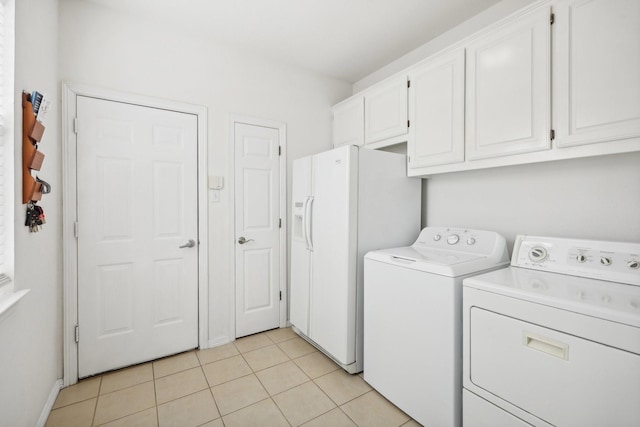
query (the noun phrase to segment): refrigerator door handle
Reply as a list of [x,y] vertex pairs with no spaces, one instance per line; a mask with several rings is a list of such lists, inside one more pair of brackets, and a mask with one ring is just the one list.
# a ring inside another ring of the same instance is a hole
[[305,243],[305,246],[308,251],[309,249],[309,243],[307,235],[307,225],[306,227],[307,219],[307,207],[310,198],[307,196],[303,203],[302,208],[302,212],[301,219],[302,217],[301,229],[302,237]]
[[304,232],[307,248],[309,251],[313,251],[313,245],[311,233],[312,211],[312,206],[314,199],[313,197],[309,196],[306,201],[304,213]]

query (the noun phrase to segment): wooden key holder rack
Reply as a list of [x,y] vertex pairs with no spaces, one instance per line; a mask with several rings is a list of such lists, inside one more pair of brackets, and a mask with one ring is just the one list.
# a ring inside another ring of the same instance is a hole
[[31,101],[28,94],[23,92],[22,97],[23,120],[22,133],[22,201],[24,205],[31,201],[37,201],[42,199],[42,184],[35,179],[32,175],[32,170],[39,171],[44,160],[44,154],[37,150],[37,145],[44,133],[45,127],[36,118]]

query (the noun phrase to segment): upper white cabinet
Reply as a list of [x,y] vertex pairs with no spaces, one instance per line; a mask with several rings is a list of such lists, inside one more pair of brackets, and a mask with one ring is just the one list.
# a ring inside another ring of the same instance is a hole
[[353,145],[362,146],[364,143],[364,99],[361,95],[346,100],[338,104],[333,107],[333,148],[344,145]]
[[557,146],[564,147],[630,138],[640,136],[640,0],[560,0],[554,8],[556,18],[554,44],[554,126],[557,131]]
[[364,143],[367,148],[378,148],[407,141],[408,175],[425,177],[433,174],[574,158],[640,151],[640,0],[539,0],[492,25],[448,47],[358,95],[364,99]]
[[550,21],[551,13],[549,7],[542,7],[467,43],[466,131],[466,158],[472,160],[550,149],[550,62],[551,58]]
[[407,150],[409,161],[408,165],[409,169],[460,162],[464,161],[464,124],[465,50],[461,48],[446,54],[438,56],[411,70],[409,74],[410,85],[409,94],[409,111],[410,123]]
[[400,77],[392,79],[364,93],[365,111],[365,143],[369,144],[408,134],[407,82],[407,77],[404,75]]

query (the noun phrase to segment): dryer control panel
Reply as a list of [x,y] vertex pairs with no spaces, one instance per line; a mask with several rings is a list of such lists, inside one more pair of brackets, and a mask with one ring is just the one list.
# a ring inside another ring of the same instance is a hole
[[511,264],[512,266],[559,273],[636,285],[640,286],[640,244],[634,243],[584,240],[518,235],[515,242]]

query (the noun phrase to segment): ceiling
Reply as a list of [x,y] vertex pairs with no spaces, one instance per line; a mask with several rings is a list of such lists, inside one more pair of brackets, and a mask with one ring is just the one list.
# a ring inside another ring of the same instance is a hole
[[178,0],[85,0],[166,26],[229,45],[245,51],[352,83],[357,81],[500,1],[496,0]]

